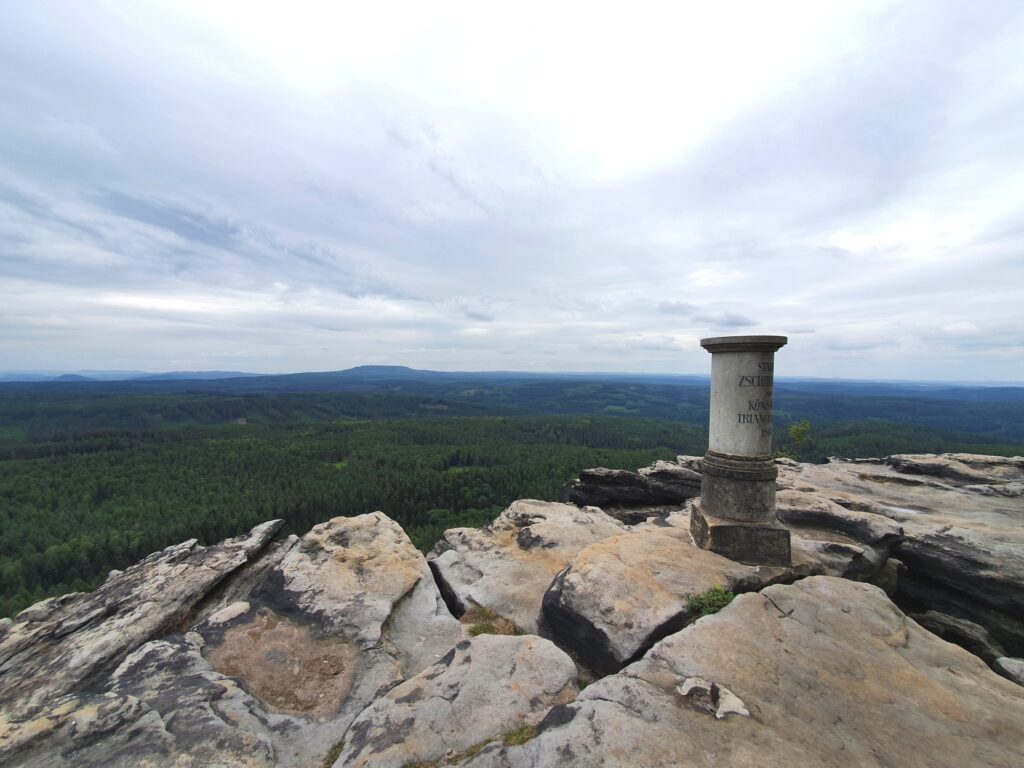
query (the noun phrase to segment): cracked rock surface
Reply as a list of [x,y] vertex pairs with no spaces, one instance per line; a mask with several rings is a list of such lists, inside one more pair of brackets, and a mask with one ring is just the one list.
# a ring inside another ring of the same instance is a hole
[[459,642],[441,661],[387,693],[362,712],[346,734],[345,746],[336,765],[343,766],[398,768],[410,764],[442,762],[446,755],[463,752],[482,741],[497,739],[505,732],[523,724],[536,725],[553,706],[572,700],[576,694],[576,667],[570,658],[549,641],[535,636],[483,635]]
[[[822,465],[788,463],[780,466],[780,498],[823,498],[849,511],[843,516],[832,505],[820,512],[833,518],[832,526],[852,526],[843,519],[854,512],[887,518],[902,527],[904,539],[892,546],[892,554],[907,567],[900,579],[896,600],[918,612],[932,610],[982,625],[1010,656],[1024,656],[1024,459],[966,454],[936,455],[896,455],[875,463],[836,459]],[[797,522],[780,513],[788,523]]]
[[537,632],[542,599],[553,578],[586,546],[627,529],[625,525],[596,508],[532,500],[519,500],[512,504],[488,526],[480,529],[460,528],[447,530],[430,555],[430,562],[456,612],[460,613],[475,604],[495,610],[529,632]]
[[717,586],[737,593],[760,589],[770,584],[794,580],[814,572],[814,564],[801,562],[799,549],[792,567],[748,566],[695,546],[690,538],[688,514],[670,514],[665,525],[645,525],[590,545],[578,554],[544,594],[543,609],[547,627],[557,640],[575,652],[590,668],[603,673],[615,672],[663,637],[682,628],[695,618],[687,600]]
[[510,768],[550,766],[768,766],[807,767],[865,765],[941,767],[1024,765],[1024,694],[1019,686],[995,674],[979,659],[923,629],[897,609],[879,588],[833,577],[819,576],[737,597],[729,606],[658,643],[643,659],[585,688],[573,703],[554,708],[540,725],[538,736],[521,746],[491,745],[463,764],[475,768]]
[[32,606],[0,631],[3,700],[0,706],[0,764],[22,766],[100,765],[107,766],[318,766],[358,714],[383,692],[432,665],[458,641],[461,627],[446,609],[426,563],[397,523],[378,512],[351,518],[336,518],[313,528],[306,536],[269,543],[281,522],[260,525],[248,535],[203,548],[192,541],[164,550],[117,574],[92,594],[67,596]]
[[215,586],[266,546],[283,523],[278,520],[256,526],[250,533],[204,548],[193,539],[153,554],[111,578],[92,593],[76,593],[42,601],[21,612],[0,634],[0,705],[12,715],[31,712],[63,693],[73,692],[93,682],[141,644],[174,629]]

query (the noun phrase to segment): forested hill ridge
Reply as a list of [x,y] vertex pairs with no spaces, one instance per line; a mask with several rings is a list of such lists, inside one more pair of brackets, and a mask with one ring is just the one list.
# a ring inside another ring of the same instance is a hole
[[689,533],[692,500],[701,487],[702,459],[683,455],[632,471],[599,467],[584,472],[565,492],[579,503],[516,499],[482,528],[449,528],[425,555],[384,511],[332,517],[297,535],[281,536],[281,520],[269,520],[208,547],[186,539],[109,576],[97,590],[45,600],[0,623],[0,764],[21,767],[194,768],[210,765],[347,768],[499,768],[680,766],[698,759],[721,766],[832,768],[883,763],[894,768],[1006,768],[1024,760],[1024,457],[905,455],[814,464],[778,458],[777,517],[791,531],[793,555],[790,565],[748,566],[695,546]]
[[[177,417],[183,422],[212,424],[235,418],[285,421],[292,417],[317,420],[332,414],[358,417],[415,415],[445,410],[452,414],[499,415],[550,414],[606,415],[664,419],[704,425],[708,413],[709,379],[705,376],[614,374],[545,374],[506,372],[436,372],[396,366],[364,366],[341,371],[274,375],[238,375],[216,372],[159,374],[118,381],[95,380],[0,383],[0,430],[46,431],[48,418],[57,410],[71,428],[125,426],[144,421],[137,409],[117,397],[203,397],[192,401],[206,405]],[[781,427],[805,418],[817,423],[873,419],[1014,441],[1024,441],[1024,386],[975,386],[917,382],[882,382],[777,378],[775,385],[775,420]],[[312,399],[287,398],[268,401],[266,395],[320,395]],[[102,415],[89,413],[100,397],[105,407]],[[121,403],[122,423],[113,423]],[[404,401],[386,400],[382,396],[410,398]],[[160,404],[158,399],[134,403]],[[164,403],[185,403],[180,399]]]

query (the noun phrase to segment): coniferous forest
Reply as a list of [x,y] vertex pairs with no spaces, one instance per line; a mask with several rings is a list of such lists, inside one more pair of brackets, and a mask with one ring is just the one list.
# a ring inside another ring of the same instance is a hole
[[[43,597],[95,588],[111,569],[122,569],[153,551],[194,537],[208,545],[270,519],[284,518],[287,533],[300,533],[331,517],[381,510],[403,525],[417,547],[427,550],[447,527],[485,525],[515,498],[556,499],[564,485],[580,470],[594,465],[633,469],[677,454],[702,454],[707,444],[699,392],[683,403],[688,417],[638,417],[634,412],[663,407],[661,387],[611,386],[584,389],[588,402],[579,413],[556,413],[502,390],[500,407],[480,404],[479,399],[377,393],[272,393],[148,392],[13,388],[0,392],[0,616],[11,615]],[[828,455],[877,456],[900,452],[966,451],[1012,455],[1024,453],[1024,441],[998,434],[999,419],[983,434],[947,431],[896,417],[831,421],[827,398],[808,403],[782,401],[776,428],[777,448],[804,461],[821,461]],[[785,427],[808,414],[812,421],[795,442]],[[968,402],[969,411],[953,414],[965,423],[985,406]],[[559,408],[571,409],[572,392],[562,399],[546,395]],[[580,384],[569,382],[564,388],[580,393]]]

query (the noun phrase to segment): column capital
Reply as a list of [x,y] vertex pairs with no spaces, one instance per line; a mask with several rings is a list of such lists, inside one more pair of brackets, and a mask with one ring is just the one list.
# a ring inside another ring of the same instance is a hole
[[786,336],[762,335],[744,335],[742,336],[730,336],[705,338],[700,341],[701,346],[711,353],[726,352],[775,352],[789,341]]

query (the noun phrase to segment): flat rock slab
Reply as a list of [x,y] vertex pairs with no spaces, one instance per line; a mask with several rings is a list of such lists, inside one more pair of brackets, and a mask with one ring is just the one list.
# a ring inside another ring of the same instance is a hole
[[651,768],[686,765],[814,768],[859,765],[940,768],[1024,766],[1024,694],[1021,687],[995,674],[976,657],[922,629],[874,586],[821,576],[742,595],[719,613],[704,618],[657,644],[642,660],[587,687],[573,703],[554,708],[540,725],[537,737],[521,746],[491,745],[461,765],[479,768],[572,767],[640,765]]
[[553,583],[544,596],[543,609],[546,626],[552,636],[579,656],[590,668],[603,673],[614,672],[650,648],[658,640],[678,630],[695,618],[688,605],[688,599],[717,586],[737,593],[756,590],[773,583],[791,581],[813,572],[813,565],[801,561],[799,549],[793,567],[746,566],[692,544],[685,514],[669,517],[670,525],[649,527],[610,537],[583,549]]
[[459,528],[447,530],[428,558],[454,611],[460,614],[474,604],[495,610],[529,632],[537,632],[542,597],[553,579],[579,551],[596,542],[627,530],[624,524],[595,508],[580,508],[574,505],[530,500],[519,500],[510,505],[493,523],[482,529]]
[[0,761],[5,765],[30,766],[107,766],[125,768],[140,766],[172,766],[179,768],[224,765],[270,768],[278,764],[275,748],[268,733],[269,722],[258,701],[234,679],[217,673],[202,657],[197,646],[179,635],[146,643],[127,656],[108,679],[103,693],[78,692],[53,699],[33,716],[5,722],[0,717]]
[[585,470],[563,490],[561,500],[570,503],[600,507],[610,514],[630,524],[644,521],[643,513],[637,513],[631,508],[673,505],[678,506],[700,494],[702,476],[692,470],[671,462],[659,461],[636,472],[619,469],[595,468]]
[[195,539],[169,547],[112,576],[95,591],[49,599],[24,610],[5,628],[0,630],[0,714],[16,715],[50,703],[55,696],[77,691],[111,669],[129,653],[142,644],[169,631],[188,618],[195,606],[221,581],[264,548],[283,524],[279,520],[256,526],[250,533],[204,548]]
[[442,764],[446,756],[462,753],[481,742],[499,739],[503,733],[520,726],[537,724],[553,706],[573,700],[577,692],[575,663],[552,643],[536,636],[482,635],[459,642],[440,662],[388,692],[362,712],[345,735],[345,745],[335,766],[398,768],[409,765]]
[[798,488],[784,487],[778,490],[776,496],[776,515],[778,519],[793,526],[819,528],[847,535],[859,543],[887,550],[903,540],[903,529],[899,523],[879,512],[870,512],[865,509],[874,507],[869,500],[859,495],[853,498],[841,497],[842,505],[826,493],[813,491],[802,486]]
[[[1024,479],[1024,459],[960,454],[899,455],[877,462],[832,459],[825,465],[786,463],[780,464],[779,496],[786,504],[790,493],[828,500],[847,511],[841,514],[835,507],[821,508],[819,518],[831,516],[833,523],[854,531],[851,515],[860,514],[888,518],[902,528],[905,539],[894,544],[891,552],[908,568],[899,581],[897,600],[921,611],[929,609],[966,619],[985,627],[1010,656],[1024,656],[1024,497],[1017,492]],[[872,528],[882,530],[873,522],[868,526],[856,525],[867,536]],[[792,519],[784,505],[780,518]],[[815,525],[829,525],[820,519]]]
[[[174,768],[198,768],[203,764],[186,754],[175,754],[174,740],[159,715],[136,698],[107,693],[75,693],[57,697],[27,718],[8,722],[0,721],[0,764],[21,768],[51,768],[55,766],[107,766],[117,768],[168,766]],[[231,765],[271,768],[273,761],[253,755],[249,760],[235,755]]]
[[1024,457],[1003,458],[994,456],[960,453],[936,454],[906,454],[889,456],[885,463],[900,473],[930,477],[952,482],[959,486],[966,487],[977,493],[987,493],[980,488],[987,485],[993,494],[1014,495],[1024,477]]

